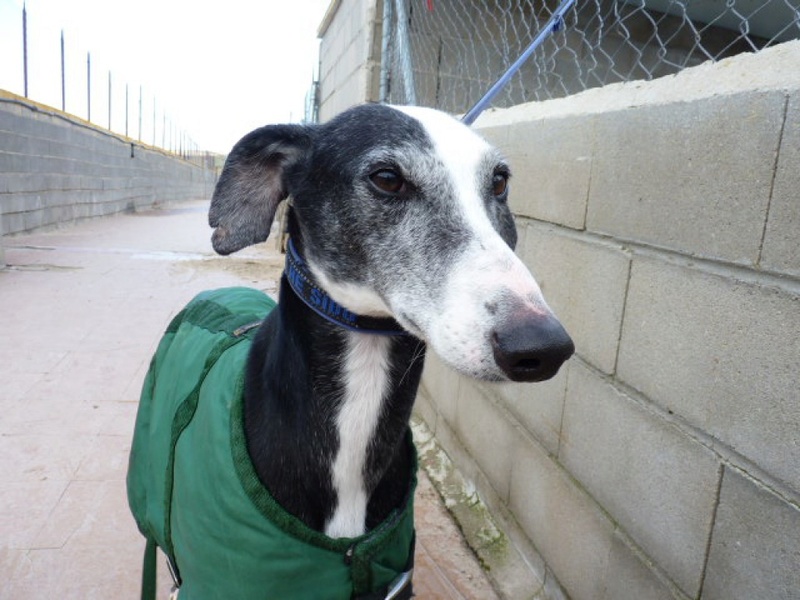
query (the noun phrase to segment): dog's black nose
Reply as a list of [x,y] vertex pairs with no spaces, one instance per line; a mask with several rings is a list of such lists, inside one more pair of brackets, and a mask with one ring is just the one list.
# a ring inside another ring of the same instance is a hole
[[561,324],[555,317],[538,314],[530,314],[522,316],[518,314],[508,319],[491,333],[491,342],[496,363],[511,381],[528,382],[542,381],[552,378],[567,359],[571,357],[575,350],[574,343]]

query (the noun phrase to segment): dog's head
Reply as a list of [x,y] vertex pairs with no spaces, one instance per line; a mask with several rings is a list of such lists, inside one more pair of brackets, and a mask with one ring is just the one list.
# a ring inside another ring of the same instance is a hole
[[534,278],[513,252],[518,236],[508,204],[510,168],[496,150],[470,129],[446,114],[431,109],[365,105],[349,110],[326,124],[313,126],[289,125],[266,126],[250,133],[233,147],[215,190],[209,215],[215,251],[225,255],[267,238],[278,203],[291,194],[304,257],[321,286],[335,301],[357,314],[393,317],[409,332],[430,344],[445,361],[462,373],[484,380],[540,381],[552,377],[574,350],[572,341],[548,307]]

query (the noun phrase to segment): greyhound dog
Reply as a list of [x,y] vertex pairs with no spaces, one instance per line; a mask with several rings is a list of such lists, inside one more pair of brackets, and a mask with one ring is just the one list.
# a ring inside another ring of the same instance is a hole
[[[243,370],[242,418],[247,454],[260,481],[278,505],[309,529],[331,539],[358,539],[381,527],[402,507],[414,485],[416,461],[409,434],[409,421],[428,345],[459,374],[486,381],[541,381],[551,378],[575,350],[572,340],[548,307],[534,278],[513,251],[518,237],[508,203],[510,168],[499,152],[458,120],[432,109],[375,105],[356,106],[323,125],[280,125],[261,127],[242,138],[231,151],[215,189],[209,215],[214,249],[223,256],[267,239],[279,203],[291,195],[288,223],[290,242],[278,305],[257,328]],[[411,588],[406,576],[401,585],[385,586],[377,593],[351,596],[362,598],[409,597]]]

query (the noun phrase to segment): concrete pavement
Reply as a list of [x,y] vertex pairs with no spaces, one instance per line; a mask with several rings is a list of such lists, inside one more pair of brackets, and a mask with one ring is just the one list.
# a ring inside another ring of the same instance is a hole
[[[125,483],[128,453],[141,382],[162,330],[187,301],[201,290],[228,285],[249,285],[274,294],[283,263],[272,241],[223,259],[212,253],[206,221],[207,202],[186,202],[167,209],[95,219],[57,230],[4,239],[6,268],[0,271],[0,512],[0,598],[138,599],[143,541],[126,506]],[[486,577],[422,472],[417,502],[418,542],[415,588],[420,599],[496,599]],[[160,563],[160,589],[166,598],[171,581]]]

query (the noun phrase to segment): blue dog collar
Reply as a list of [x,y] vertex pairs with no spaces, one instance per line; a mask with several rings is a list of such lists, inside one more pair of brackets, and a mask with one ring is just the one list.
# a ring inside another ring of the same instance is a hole
[[291,288],[294,292],[309,308],[328,321],[349,330],[364,333],[382,335],[409,335],[394,319],[365,316],[356,314],[337,303],[317,285],[305,262],[297,251],[290,238],[287,245],[286,262],[284,273]]

